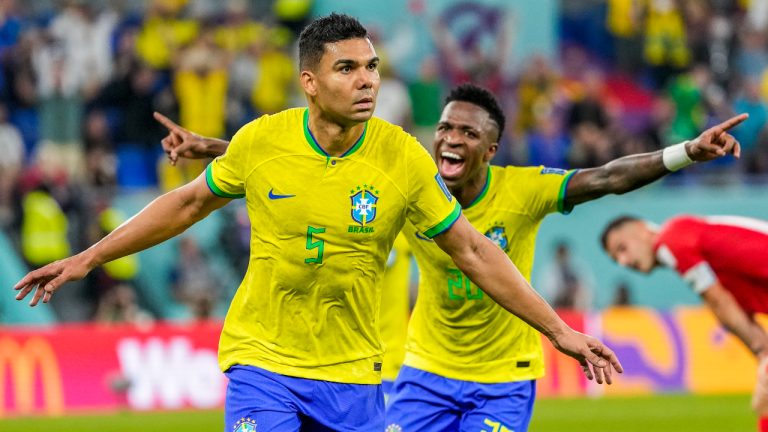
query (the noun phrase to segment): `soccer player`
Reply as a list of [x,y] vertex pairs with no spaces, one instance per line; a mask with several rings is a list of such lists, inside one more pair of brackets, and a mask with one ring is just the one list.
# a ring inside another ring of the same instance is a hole
[[611,383],[613,371],[623,371],[615,354],[598,340],[569,328],[530,286],[505,254],[463,218],[459,204],[446,188],[430,156],[416,140],[401,129],[372,116],[379,84],[378,59],[364,27],[354,17],[334,14],[314,20],[299,36],[299,78],[309,106],[260,117],[237,131],[223,156],[216,158],[197,179],[156,199],[132,218],[85,251],[28,273],[15,286],[18,301],[33,292],[30,305],[48,302],[64,282],[80,279],[96,266],[155,245],[178,234],[234,198],[245,197],[251,224],[251,246],[249,267],[227,313],[219,346],[219,364],[229,379],[225,408],[226,430],[239,431],[256,429],[288,431],[308,430],[383,431],[384,411],[381,384],[381,345],[377,325],[381,292],[377,283],[393,243],[406,220],[451,256],[458,268],[502,306],[547,336],[556,348],[579,361],[588,380]]
[[703,300],[724,327],[739,338],[759,360],[758,378],[752,402],[753,408],[760,417],[760,431],[768,431],[768,334],[754,319],[754,313],[768,313],[768,222],[750,218],[734,216],[701,217],[685,215],[671,218],[660,227],[649,222],[632,216],[622,216],[608,223],[601,236],[601,242],[607,254],[619,264],[643,273],[649,273],[657,267],[668,267],[677,272]]
[[[543,358],[539,335],[531,326],[509,314],[468,280],[465,275],[435,243],[406,223],[404,230],[416,256],[421,274],[418,299],[410,321],[404,366],[396,381],[386,415],[391,429],[437,431],[485,429],[525,431],[530,420],[535,394],[534,380],[544,375]],[[488,165],[498,147],[498,141],[505,124],[505,117],[494,97],[488,91],[473,85],[464,85],[453,90],[447,99],[435,136],[434,151],[440,174],[461,205],[468,220],[509,256],[527,279],[531,274],[536,234],[541,221],[547,214],[557,211],[567,213],[576,205],[612,193],[623,193],[637,188],[693,162],[709,160],[730,153],[739,154],[739,144],[724,131],[745,120],[746,116],[737,116],[701,134],[698,138],[663,151],[620,158],[602,167],[569,172],[558,169],[539,167],[497,167]],[[180,156],[202,156],[226,146],[226,142],[204,139],[164,121],[172,132],[163,143],[172,162]]]

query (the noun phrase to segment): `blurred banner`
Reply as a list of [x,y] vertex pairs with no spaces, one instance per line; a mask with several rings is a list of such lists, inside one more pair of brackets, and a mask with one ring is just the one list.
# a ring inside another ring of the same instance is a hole
[[107,326],[96,324],[66,325],[44,328],[16,328],[0,327],[0,417],[11,415],[44,414],[54,415],[75,412],[111,411],[128,408],[139,410],[195,408],[209,408],[222,406],[226,384],[225,378],[218,367],[216,354],[221,325],[220,321],[185,325],[158,324],[142,329],[131,326]]
[[[207,408],[222,407],[227,382],[217,365],[216,354],[221,322],[205,322],[186,325],[158,324],[145,328],[93,324],[69,325],[42,328],[0,327],[0,417],[19,415],[58,415],[66,413],[112,411],[125,409],[144,410]],[[547,375],[537,383],[540,397],[574,397],[590,395],[632,395],[665,392],[713,393],[750,392],[755,381],[756,361],[740,342],[721,328],[709,311],[703,308],[683,308],[668,312],[637,308],[613,308],[592,315],[560,310],[561,315],[573,328],[599,336],[619,355],[626,373],[616,377],[613,386],[599,386],[586,380],[576,362],[554,351],[549,341],[544,341]]]

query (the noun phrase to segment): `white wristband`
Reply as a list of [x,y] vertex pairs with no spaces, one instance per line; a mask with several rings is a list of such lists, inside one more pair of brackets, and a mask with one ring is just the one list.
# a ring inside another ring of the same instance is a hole
[[673,172],[693,164],[694,162],[688,155],[685,146],[688,141],[684,142],[667,147],[663,150],[663,164],[668,170]]

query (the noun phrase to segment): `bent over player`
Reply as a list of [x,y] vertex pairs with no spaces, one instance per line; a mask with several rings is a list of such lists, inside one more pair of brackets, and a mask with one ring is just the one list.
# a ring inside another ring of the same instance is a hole
[[768,221],[736,216],[719,216],[703,217],[686,215],[672,218],[659,227],[647,221],[631,216],[620,217],[610,222],[602,233],[601,242],[608,255],[620,265],[646,274],[659,267],[667,267],[677,272],[703,300],[724,327],[740,339],[759,360],[758,379],[752,402],[753,408],[760,417],[760,431],[768,432],[768,334],[754,319],[755,313],[768,313]]

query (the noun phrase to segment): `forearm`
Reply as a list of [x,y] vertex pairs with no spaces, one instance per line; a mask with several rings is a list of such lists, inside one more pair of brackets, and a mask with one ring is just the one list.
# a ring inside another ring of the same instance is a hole
[[768,336],[763,328],[757,323],[740,310],[736,311],[729,311],[721,309],[712,309],[723,326],[730,332],[739,338],[753,354],[758,355],[768,350]]
[[721,324],[730,332],[736,336],[756,355],[763,353],[768,349],[768,336],[763,328],[756,322],[736,303],[731,294],[718,286],[716,286],[704,292],[704,299]]
[[566,202],[570,205],[579,204],[599,198],[608,194],[622,194],[639,188],[657,180],[670,172],[664,165],[662,151],[646,153],[621,157],[599,167],[583,169],[574,174],[568,184],[566,196]]
[[455,262],[459,269],[496,302],[506,310],[517,316],[553,341],[560,335],[568,330],[568,327],[549,305],[528,283],[515,266],[503,252],[483,236],[471,253],[454,258]]
[[227,148],[229,144],[229,141],[223,140],[221,139],[205,137],[203,138],[206,150],[206,151],[210,157],[216,157],[221,155],[225,153]]

